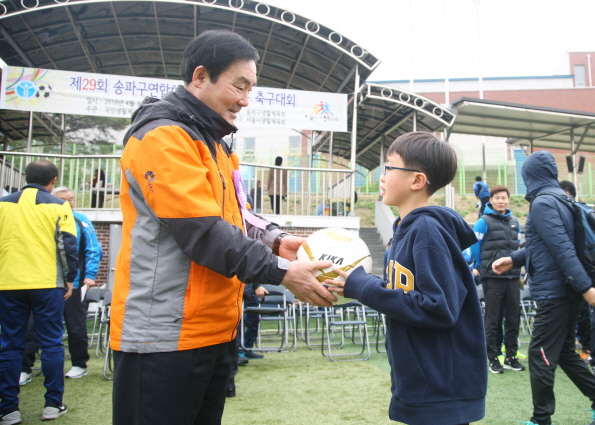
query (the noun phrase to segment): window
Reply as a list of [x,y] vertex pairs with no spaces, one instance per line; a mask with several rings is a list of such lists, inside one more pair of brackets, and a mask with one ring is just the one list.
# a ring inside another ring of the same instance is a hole
[[290,136],[289,139],[290,149],[300,149],[301,147],[301,137],[299,136]]
[[255,138],[251,137],[249,138],[244,138],[244,153],[248,153],[249,152],[254,153],[255,147]]
[[574,68],[574,72],[575,86],[578,87],[585,87],[585,66],[583,65],[575,65]]

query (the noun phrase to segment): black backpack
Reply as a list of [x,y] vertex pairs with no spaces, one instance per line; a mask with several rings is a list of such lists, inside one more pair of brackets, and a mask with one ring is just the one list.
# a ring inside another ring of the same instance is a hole
[[595,211],[583,203],[575,201],[572,197],[551,192],[543,192],[536,195],[534,199],[543,195],[550,195],[554,197],[564,204],[572,211],[574,220],[574,243],[578,258],[591,278],[595,278]]

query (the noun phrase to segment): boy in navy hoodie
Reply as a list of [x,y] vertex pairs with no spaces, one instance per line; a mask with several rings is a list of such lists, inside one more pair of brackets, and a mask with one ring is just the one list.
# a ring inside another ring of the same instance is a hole
[[400,136],[389,148],[380,186],[384,204],[399,207],[400,217],[394,222],[394,238],[390,249],[386,282],[379,277],[367,274],[361,266],[348,275],[337,268],[333,271],[347,279],[344,284],[337,280],[326,280],[339,287],[328,289],[355,299],[387,316],[387,351],[391,367],[392,395],[389,411],[390,419],[412,425],[458,425],[480,420],[484,417],[487,380],[487,363],[485,359],[485,341],[481,310],[474,279],[461,251],[477,241],[472,229],[455,210],[438,206],[429,206],[429,196],[452,181],[457,169],[456,155],[450,145],[425,132],[414,132]]

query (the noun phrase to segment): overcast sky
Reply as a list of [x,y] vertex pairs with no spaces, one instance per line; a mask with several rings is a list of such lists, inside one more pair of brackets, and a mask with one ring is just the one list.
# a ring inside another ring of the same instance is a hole
[[[571,73],[562,64],[567,51],[595,51],[595,0],[479,0],[479,21],[481,25],[478,38],[478,15],[475,0],[263,0],[268,3],[292,11],[328,26],[359,44],[383,61],[368,80],[374,81],[440,78],[484,77],[507,76],[539,76]],[[595,67],[595,54],[592,62]]]

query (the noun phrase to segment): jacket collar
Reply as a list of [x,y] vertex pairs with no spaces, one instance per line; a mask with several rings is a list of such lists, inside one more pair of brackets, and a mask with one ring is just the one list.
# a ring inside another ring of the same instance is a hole
[[173,94],[183,106],[183,109],[191,113],[188,118],[192,123],[196,124],[205,129],[217,140],[237,131],[237,127],[229,123],[218,114],[180,85],[174,90]]
[[45,187],[35,183],[30,183],[23,187],[23,190],[29,188],[35,188],[39,190],[45,191],[45,192],[49,193],[49,192]]

